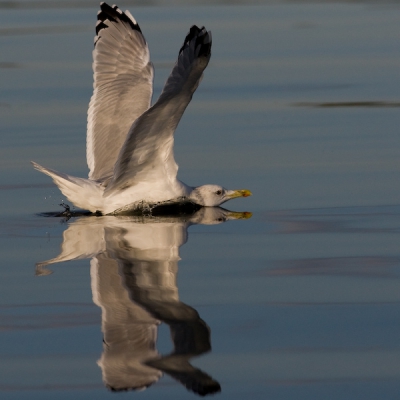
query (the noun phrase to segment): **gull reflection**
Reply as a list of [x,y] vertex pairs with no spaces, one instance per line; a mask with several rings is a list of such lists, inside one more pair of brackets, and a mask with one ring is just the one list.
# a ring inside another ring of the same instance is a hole
[[[93,300],[102,310],[103,353],[98,363],[101,369],[105,385],[113,391],[136,390],[144,389],[158,381],[164,372],[180,382],[189,390],[200,395],[212,394],[221,390],[218,382],[206,373],[190,364],[190,359],[211,350],[210,329],[195,309],[180,301],[176,281],[179,257],[179,248],[188,240],[187,228],[193,224],[218,224],[228,220],[249,218],[252,213],[238,213],[219,208],[207,207],[189,215],[174,217],[137,216],[80,218],[70,224],[64,234],[61,254],[56,258],[37,264],[36,275],[46,275],[52,272],[46,266],[54,263],[87,258],[91,258],[91,281]],[[173,351],[167,355],[160,355],[156,349],[157,327],[162,321],[168,325],[173,343]]]

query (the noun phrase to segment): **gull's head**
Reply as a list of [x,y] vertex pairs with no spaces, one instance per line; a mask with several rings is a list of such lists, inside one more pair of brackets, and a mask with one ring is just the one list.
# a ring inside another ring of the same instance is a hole
[[227,201],[234,198],[241,197],[246,197],[251,196],[252,193],[248,190],[230,190],[226,189],[221,186],[217,185],[203,185],[193,189],[189,196],[189,199],[198,205],[210,207],[218,206]]

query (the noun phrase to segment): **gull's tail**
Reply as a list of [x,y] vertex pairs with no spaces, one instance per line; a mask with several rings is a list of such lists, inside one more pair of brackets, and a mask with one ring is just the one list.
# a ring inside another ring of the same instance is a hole
[[51,177],[60,190],[72,203],[78,207],[91,211],[91,212],[102,211],[102,198],[103,188],[97,182],[87,179],[75,177],[50,169],[44,167],[32,161],[32,164],[35,169]]

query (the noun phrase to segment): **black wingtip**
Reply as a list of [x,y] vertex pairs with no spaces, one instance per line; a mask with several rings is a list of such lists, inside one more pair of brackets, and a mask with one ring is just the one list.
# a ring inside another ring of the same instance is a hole
[[211,32],[207,31],[204,26],[200,28],[195,25],[193,25],[190,29],[179,52],[180,55],[190,44],[195,39],[195,49],[199,48],[198,57],[203,56],[208,57],[211,53],[212,40],[211,36]]
[[141,33],[141,30],[137,22],[133,20],[120,9],[115,5],[111,6],[104,2],[100,3],[100,11],[98,12],[97,19],[99,21],[96,25],[96,35],[98,35],[101,30],[108,28],[104,21],[108,20],[112,22],[118,23],[120,21],[124,22],[129,24],[132,29],[137,31]]

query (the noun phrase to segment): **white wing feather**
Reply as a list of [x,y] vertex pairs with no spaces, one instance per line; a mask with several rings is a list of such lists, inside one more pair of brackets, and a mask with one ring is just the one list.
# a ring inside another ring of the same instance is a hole
[[166,182],[175,183],[178,168],[175,162],[173,152],[174,132],[200,81],[204,70],[208,64],[211,54],[211,32],[207,32],[204,27],[200,29],[194,25],[190,30],[179,53],[178,59],[171,73],[157,102],[134,122],[124,143],[115,165],[113,177],[106,188],[105,193],[107,195],[144,182],[152,183],[155,189]]
[[111,7],[102,2],[96,28],[95,47],[93,54],[94,90],[88,109],[87,142],[87,162],[90,170],[89,178],[93,180],[103,180],[111,175],[120,150],[132,124],[141,114],[149,108],[153,89],[153,67],[150,61],[149,49],[137,23],[129,12],[124,13],[116,6]]

